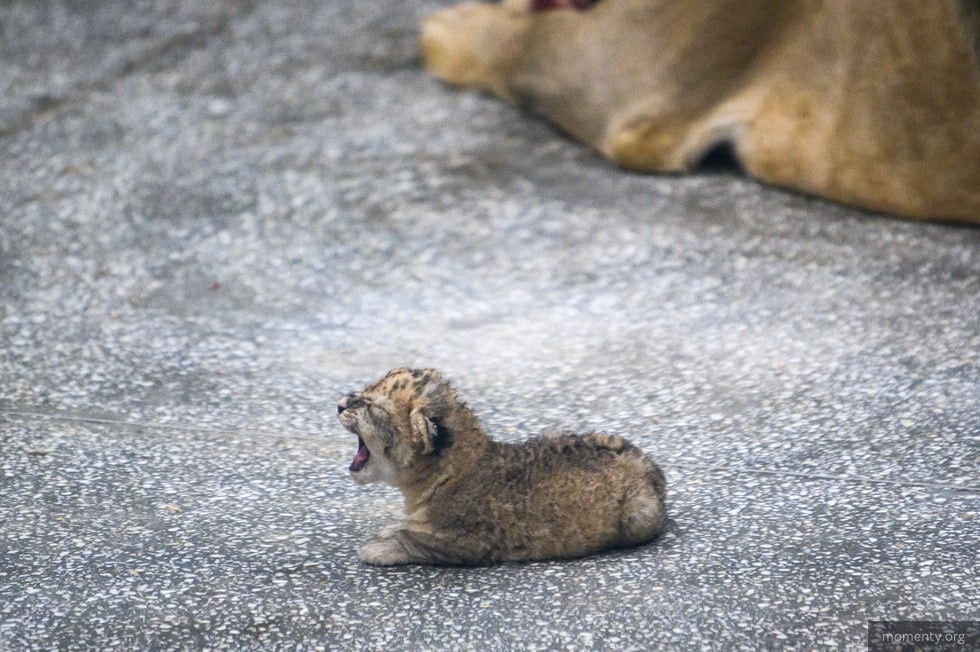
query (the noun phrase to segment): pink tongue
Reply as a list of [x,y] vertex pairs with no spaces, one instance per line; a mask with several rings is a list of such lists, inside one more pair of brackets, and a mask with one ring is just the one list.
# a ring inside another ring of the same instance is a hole
[[368,450],[363,441],[359,440],[359,448],[349,468],[349,471],[356,472],[362,469],[366,463],[370,455]]

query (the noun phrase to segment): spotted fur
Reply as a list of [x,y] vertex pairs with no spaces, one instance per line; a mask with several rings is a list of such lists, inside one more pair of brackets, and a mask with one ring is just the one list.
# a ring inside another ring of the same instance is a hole
[[363,561],[376,565],[417,564],[477,565],[498,562],[581,557],[604,550],[633,546],[651,541],[663,530],[665,519],[665,479],[659,467],[626,439],[611,435],[555,435],[513,444],[489,440],[471,411],[436,370],[399,368],[362,390],[345,396],[337,406],[341,424],[358,436],[359,450],[350,471],[357,483],[384,481],[400,489],[404,497],[406,519],[384,529],[358,552]]

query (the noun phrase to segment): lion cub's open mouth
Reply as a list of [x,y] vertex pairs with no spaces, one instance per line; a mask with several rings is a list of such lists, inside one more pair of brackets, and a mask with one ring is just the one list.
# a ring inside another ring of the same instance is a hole
[[358,450],[349,468],[350,472],[357,472],[363,469],[370,457],[370,453],[363,440],[359,435],[358,437]]

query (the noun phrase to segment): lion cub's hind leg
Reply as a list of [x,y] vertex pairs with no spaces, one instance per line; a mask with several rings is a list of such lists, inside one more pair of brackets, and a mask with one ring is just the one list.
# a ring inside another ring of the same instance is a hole
[[630,547],[649,542],[663,532],[666,522],[664,503],[666,481],[661,469],[645,457],[635,457],[630,461],[637,465],[640,476],[645,478],[645,482],[633,489],[627,496],[626,505],[623,512],[620,530],[621,539],[619,543],[620,547]]
[[619,544],[623,547],[631,547],[649,542],[662,533],[665,525],[665,517],[662,499],[651,490],[646,490],[640,495],[634,497],[631,503],[630,508],[624,515],[621,527],[622,540]]

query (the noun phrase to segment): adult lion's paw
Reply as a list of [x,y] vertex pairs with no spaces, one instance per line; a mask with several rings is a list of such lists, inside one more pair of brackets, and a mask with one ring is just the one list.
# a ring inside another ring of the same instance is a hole
[[466,3],[438,11],[423,21],[420,42],[420,50],[427,69],[433,76],[448,83],[487,90],[508,99],[513,99],[506,83],[506,73],[521,44],[523,34],[528,24],[528,17],[496,4]]

